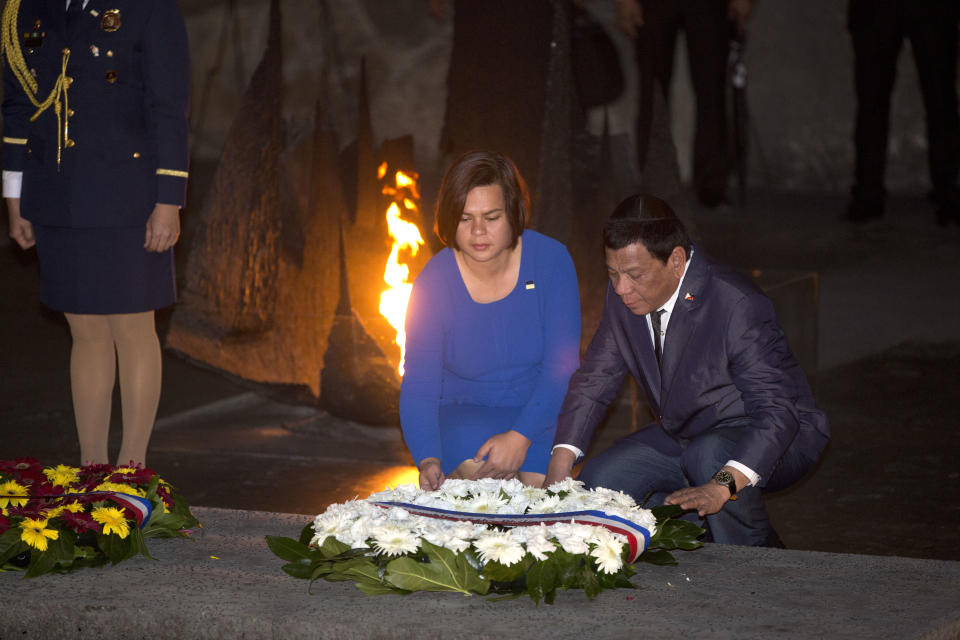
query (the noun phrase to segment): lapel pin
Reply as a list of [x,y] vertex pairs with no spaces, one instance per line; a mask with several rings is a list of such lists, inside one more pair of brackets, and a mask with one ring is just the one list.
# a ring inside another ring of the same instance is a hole
[[695,297],[691,294],[689,292],[685,294],[684,299],[687,301],[694,301],[695,299]]
[[533,280],[529,280],[525,281],[525,289],[527,290],[531,290],[535,289],[535,284]]
[[121,14],[119,9],[112,9],[105,12],[104,13],[101,19],[101,29],[107,32],[115,32],[121,28]]
[[96,45],[92,45],[91,44],[90,49],[91,52],[94,57],[98,57],[99,55],[99,49]]

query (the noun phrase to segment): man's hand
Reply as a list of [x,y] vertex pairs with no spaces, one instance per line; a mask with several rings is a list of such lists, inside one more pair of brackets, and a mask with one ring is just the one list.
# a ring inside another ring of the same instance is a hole
[[637,36],[637,28],[643,25],[643,14],[642,7],[639,0],[616,0],[616,4],[618,17],[618,22],[621,29],[633,39]]
[[35,245],[35,239],[32,226],[30,222],[21,217],[20,212],[20,198],[7,198],[6,203],[8,212],[9,226],[9,236],[23,249],[29,249]]
[[[667,505],[677,504],[684,509],[696,509],[701,517],[719,512],[730,498],[730,493],[728,488],[715,482],[711,481],[706,484],[696,487],[690,487],[678,490],[667,496],[664,502]],[[749,484],[749,479],[739,470],[725,465],[722,469],[730,472],[733,476],[738,492]]]
[[507,479],[515,477],[525,459],[531,441],[517,431],[512,430],[492,436],[478,450],[473,461],[478,463],[486,459],[472,479],[486,478]]
[[666,497],[664,504],[669,505],[676,504],[686,510],[695,508],[701,517],[714,514],[720,511],[728,500],[730,495],[727,488],[712,481],[704,485],[685,488],[672,493]]
[[442,471],[440,461],[435,458],[426,458],[420,462],[419,469],[420,474],[419,479],[420,488],[425,491],[433,491],[439,488],[443,484],[445,477]]
[[150,252],[162,252],[172,247],[177,242],[180,232],[179,208],[175,205],[157,203],[146,224],[146,231],[144,248]]
[[553,452],[550,459],[545,479],[541,487],[546,488],[571,476],[573,467],[576,460],[576,454],[571,450],[564,447],[556,447]]

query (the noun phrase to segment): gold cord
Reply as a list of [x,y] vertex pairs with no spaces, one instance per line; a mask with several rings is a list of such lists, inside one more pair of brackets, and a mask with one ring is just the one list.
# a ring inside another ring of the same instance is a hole
[[21,49],[17,22],[21,0],[8,0],[2,15],[2,23],[0,27],[0,53],[5,56],[13,73],[27,97],[37,109],[30,119],[32,123],[52,105],[57,116],[58,126],[58,144],[57,157],[58,171],[60,167],[64,141],[69,141],[69,113],[67,92],[70,82],[66,74],[70,53],[69,48],[64,48],[61,71],[55,82],[54,87],[46,98],[40,103],[37,94],[39,87],[37,81],[30,72]]

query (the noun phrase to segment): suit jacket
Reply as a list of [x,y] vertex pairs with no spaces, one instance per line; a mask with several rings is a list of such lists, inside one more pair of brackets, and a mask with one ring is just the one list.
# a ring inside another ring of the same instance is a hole
[[90,0],[70,30],[66,29],[65,0],[23,0],[18,13],[17,42],[29,73],[36,78],[40,102],[49,95],[63,69],[65,51],[70,50],[65,72],[68,84],[62,110],[68,125],[68,139],[52,105],[31,123],[36,110],[11,68],[9,51],[4,60],[3,143],[3,169],[23,172],[21,207],[23,216],[34,223],[52,226],[89,227],[143,225],[157,203],[184,205],[188,156],[187,106],[189,89],[189,65],[186,30],[176,0]]
[[579,370],[573,376],[561,411],[555,444],[570,444],[586,451],[594,430],[629,372],[642,386],[658,422],[645,427],[636,437],[667,455],[679,455],[688,443],[709,430],[725,427],[749,427],[732,457],[759,474],[763,485],[788,447],[797,447],[812,462],[818,458],[830,436],[826,416],[815,405],[806,377],[789,349],[769,299],[752,282],[728,266],[713,262],[699,250],[690,262],[666,331],[660,375],[645,317],[634,315],[608,285],[602,319]]

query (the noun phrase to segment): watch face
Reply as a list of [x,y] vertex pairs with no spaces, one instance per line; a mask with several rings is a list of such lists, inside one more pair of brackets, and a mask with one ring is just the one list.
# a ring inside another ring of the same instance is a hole
[[721,470],[716,473],[713,478],[717,483],[725,485],[729,483],[733,482],[734,479],[731,473],[725,470]]

